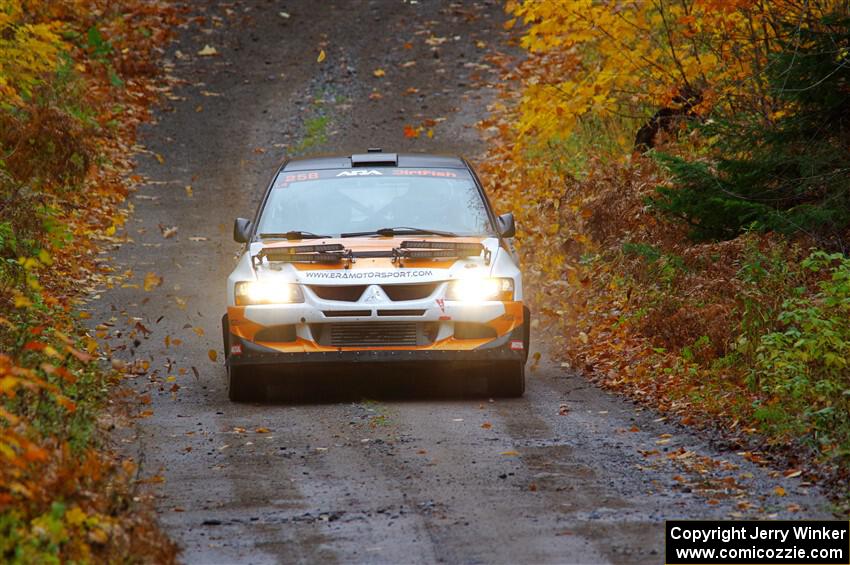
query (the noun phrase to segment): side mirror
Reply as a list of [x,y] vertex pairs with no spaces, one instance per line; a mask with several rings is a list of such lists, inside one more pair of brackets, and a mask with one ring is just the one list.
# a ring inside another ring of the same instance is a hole
[[516,227],[514,217],[512,213],[507,213],[497,217],[498,223],[499,235],[504,238],[513,238],[516,234]]
[[244,218],[236,218],[233,230],[233,239],[239,243],[246,243],[249,241],[251,228],[251,220]]

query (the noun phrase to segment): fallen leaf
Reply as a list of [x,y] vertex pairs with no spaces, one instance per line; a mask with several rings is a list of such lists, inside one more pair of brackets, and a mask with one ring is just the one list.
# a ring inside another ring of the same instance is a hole
[[322,49],[319,54],[317,58],[317,63],[319,63],[323,62],[326,58],[326,54],[324,50]]
[[197,53],[200,56],[215,56],[219,54],[216,48],[207,44]]
[[281,11],[277,13],[281,18],[288,19],[292,16],[287,12],[283,11]]
[[203,328],[199,327],[193,327],[193,331],[199,336],[204,336],[205,332]]
[[774,493],[778,496],[783,497],[787,494],[785,489],[781,486],[776,486],[774,489]]
[[380,100],[384,97],[381,93],[377,92],[374,92],[370,93],[369,98],[371,100]]
[[519,456],[519,454],[517,451],[513,450],[510,450],[502,452],[501,451],[500,455],[505,456]]
[[490,429],[492,428],[492,424],[489,422],[483,422],[480,427],[483,429]]
[[163,237],[167,239],[172,237],[176,234],[178,230],[177,226],[168,227],[160,226],[161,233]]
[[380,78],[385,76],[385,72],[383,69],[379,68],[373,71],[373,76]]
[[208,356],[209,358],[212,362],[216,362],[217,360],[217,351],[211,348],[208,352]]
[[263,427],[259,427],[255,429],[255,433],[261,434],[270,433],[271,430],[269,428]]
[[144,290],[148,292],[161,285],[164,279],[152,272],[148,272],[145,276],[143,286]]
[[188,238],[190,241],[197,242],[208,241],[208,237],[197,236],[193,236]]
[[788,469],[782,474],[787,478],[794,478],[800,476],[802,473],[802,471],[798,469]]

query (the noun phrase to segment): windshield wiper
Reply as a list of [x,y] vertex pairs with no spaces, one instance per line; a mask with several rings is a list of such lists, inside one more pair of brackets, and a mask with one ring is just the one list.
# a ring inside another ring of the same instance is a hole
[[340,235],[341,238],[354,237],[373,235],[385,236],[402,235],[435,235],[447,237],[458,237],[458,235],[452,232],[429,229],[402,226],[398,227],[382,228],[370,231],[344,233]]
[[262,233],[258,236],[261,238],[295,240],[308,239],[317,239],[330,238],[333,236],[312,233],[307,231],[294,230],[283,233]]

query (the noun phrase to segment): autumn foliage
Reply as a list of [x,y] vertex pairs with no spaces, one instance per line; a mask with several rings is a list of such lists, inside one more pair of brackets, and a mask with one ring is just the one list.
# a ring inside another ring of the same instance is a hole
[[850,390],[847,260],[841,253],[847,240],[848,130],[850,27],[846,3],[834,1],[687,0],[623,1],[531,0],[506,4],[525,56],[517,66],[501,57],[506,79],[489,118],[480,124],[491,143],[483,176],[502,208],[516,211],[522,231],[519,242],[530,291],[542,323],[558,330],[557,354],[593,379],[692,424],[723,429],[728,439],[760,461],[770,455],[828,480],[842,492],[850,465]]
[[85,330],[75,309],[84,292],[95,288],[106,268],[97,261],[98,244],[110,238],[125,216],[117,209],[127,193],[125,179],[136,125],[144,119],[155,96],[156,50],[167,40],[175,17],[174,10],[156,2],[89,0],[0,0],[0,352],[0,557],[4,562],[171,561],[175,550],[154,525],[150,513],[134,502],[135,465],[117,460],[109,451],[97,424],[114,377],[99,364],[98,344]]

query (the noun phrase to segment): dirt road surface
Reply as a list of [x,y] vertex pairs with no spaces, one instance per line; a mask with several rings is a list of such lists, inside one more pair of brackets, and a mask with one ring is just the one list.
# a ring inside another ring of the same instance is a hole
[[[360,151],[375,145],[389,150],[457,152],[477,159],[484,148],[472,124],[484,117],[493,93],[485,86],[499,77],[484,58],[492,50],[505,49],[504,15],[498,2],[320,1],[193,3],[194,19],[167,55],[170,73],[180,80],[142,136],[137,172],[146,179],[130,200],[135,208],[125,232],[128,242],[104,255],[104,262],[133,275],[91,302],[90,309],[113,319],[110,343],[119,358],[149,361],[148,372],[127,380],[143,397],[134,410],[141,414],[136,437],[123,445],[153,481],[161,521],[181,545],[187,563],[364,562],[395,563],[517,563],[662,562],[664,518],[815,517],[827,512],[827,503],[813,488],[724,451],[656,415],[597,389],[546,356],[528,378],[528,393],[521,399],[433,397],[415,390],[386,398],[381,385],[402,375],[328,375],[332,379],[358,381],[343,399],[303,403],[233,404],[227,398],[219,322],[225,306],[225,280],[239,248],[230,238],[234,216],[250,216],[276,164],[287,154]],[[436,119],[433,137],[406,138],[403,128]],[[150,293],[140,288],[147,272],[163,277],[162,286]],[[545,337],[537,335],[536,348],[545,350]]]

